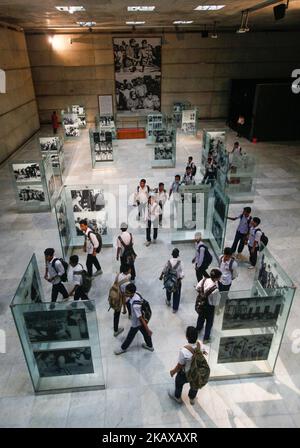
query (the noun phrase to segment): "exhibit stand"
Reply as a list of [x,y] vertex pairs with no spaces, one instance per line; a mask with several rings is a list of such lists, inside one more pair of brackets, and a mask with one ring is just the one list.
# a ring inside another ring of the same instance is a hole
[[230,202],[231,202],[228,196],[221,190],[217,187],[210,190],[208,205],[208,211],[206,223],[206,227],[207,231],[206,234],[212,248],[217,258],[223,253],[226,232],[228,211]]
[[113,115],[101,115],[101,117],[98,113],[95,117],[95,123],[96,129],[100,131],[101,132],[110,132],[112,136],[113,139],[116,139],[116,127],[114,117]]
[[147,129],[146,134],[148,143],[155,143],[157,134],[166,128],[166,117],[161,113],[157,113],[155,114],[148,114],[147,117]]
[[197,134],[198,124],[198,111],[195,107],[194,109],[183,110],[182,112],[182,116],[181,131],[183,134],[190,135],[195,135]]
[[175,167],[176,163],[176,129],[169,128],[155,132],[153,148],[153,155],[151,164],[153,168],[171,168]]
[[109,131],[99,131],[96,129],[89,129],[90,146],[91,150],[92,168],[100,168],[109,162],[113,162],[114,159],[113,150],[112,133]]
[[50,300],[45,300],[35,254],[33,255],[21,280],[10,306],[29,372],[35,394],[42,394],[72,392],[83,390],[91,390],[104,389],[105,387],[96,311],[93,301],[86,301],[58,302],[51,304]]
[[231,202],[235,203],[244,202],[253,202],[254,198],[255,189],[256,169],[256,164],[255,157],[251,155],[242,152],[242,154],[230,154],[229,157],[230,162],[229,167],[226,186],[226,193],[231,197]]
[[78,119],[79,128],[86,128],[87,124],[86,119],[86,114],[85,107],[80,105],[72,105],[71,109],[73,114],[76,114]]
[[183,110],[189,110],[193,107],[191,107],[191,103],[187,102],[177,102],[173,103],[173,113],[172,117],[174,122],[176,126],[176,128],[181,128],[182,124],[182,114]]
[[10,165],[15,193],[17,206],[20,212],[40,212],[49,211],[55,204],[62,186],[62,179],[61,174],[54,175],[52,161],[49,153],[47,156],[40,160],[15,160]]
[[52,137],[39,137],[39,141],[41,153],[43,157],[47,157],[49,154],[51,159],[54,175],[62,175],[65,168],[65,162],[63,144],[61,137],[55,136],[56,137],[50,136]]
[[273,374],[280,349],[285,329],[296,289],[291,280],[271,254],[267,248],[263,248],[259,255],[254,282],[248,290],[223,293],[220,304],[216,309],[213,328],[212,341],[210,345],[208,361],[211,369],[211,380],[229,379]]
[[63,110],[61,112],[63,128],[64,130],[64,135],[66,139],[72,139],[76,138],[80,136],[80,132],[79,125],[80,121],[77,115],[78,114],[67,112]]

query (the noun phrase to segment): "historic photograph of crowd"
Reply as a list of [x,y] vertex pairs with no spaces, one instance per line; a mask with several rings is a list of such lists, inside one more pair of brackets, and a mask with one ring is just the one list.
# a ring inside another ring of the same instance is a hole
[[19,200],[25,202],[30,202],[32,203],[37,202],[37,203],[41,202],[45,202],[45,194],[42,185],[33,185],[35,186],[18,187],[18,192]]
[[12,165],[13,170],[15,177],[17,183],[19,183],[26,182],[24,183],[33,182],[41,182],[41,174],[40,167],[38,163],[17,163]]
[[93,132],[93,138],[94,150],[95,160],[98,161],[112,161],[113,159],[112,133],[108,131],[102,131],[98,132]]
[[55,310],[47,312],[42,311],[28,312],[24,312],[24,318],[29,338],[32,343],[41,342],[66,341],[84,340],[89,338],[87,323],[86,318],[86,314],[84,309],[79,309],[77,310]]
[[73,212],[89,211],[90,212],[103,210],[105,207],[105,203],[104,190],[100,189],[86,189],[82,190],[71,190],[71,196],[72,200]]
[[223,330],[236,329],[258,328],[267,327],[274,327],[276,323],[283,304],[283,296],[274,296],[272,297],[256,297],[241,299],[228,300],[225,305],[224,315],[222,327]]
[[214,204],[214,209],[218,214],[222,222],[224,222],[226,218],[226,204],[224,201],[224,199],[219,191],[215,188],[214,191],[214,195],[215,199]]
[[272,271],[272,267],[270,262],[269,264],[266,258],[264,253],[261,258],[260,268],[259,271],[258,280],[261,284],[264,289],[268,289],[272,290],[281,288],[277,271],[275,269],[275,275]]
[[80,135],[80,131],[79,130],[78,125],[66,125],[64,126],[65,132],[65,136],[70,138],[71,137],[78,137]]
[[73,348],[61,350],[35,351],[34,354],[37,364],[40,376],[41,377],[48,377],[72,375],[87,374],[94,373],[91,351],[91,347],[86,347],[82,348]]
[[152,111],[160,111],[161,85],[161,38],[113,38],[114,57],[116,98],[117,108],[118,112],[122,112],[131,111],[146,114]]
[[55,207],[56,211],[58,226],[59,233],[61,237],[63,246],[65,250],[68,248],[70,240],[70,234],[71,236],[69,222],[67,218],[67,210],[66,205],[64,200],[61,196],[56,203]]
[[218,215],[214,212],[213,216],[212,227],[212,233],[215,239],[217,244],[218,244],[219,248],[222,248],[223,229],[223,228],[218,218]]
[[253,361],[266,360],[268,357],[273,338],[273,334],[263,334],[261,335],[240,336],[230,337],[224,337],[220,339],[220,343],[218,357],[218,363],[225,363],[240,362]]
[[40,139],[39,137],[40,147],[40,148],[42,152],[51,151],[58,151],[60,148],[60,141],[58,137],[41,137]]

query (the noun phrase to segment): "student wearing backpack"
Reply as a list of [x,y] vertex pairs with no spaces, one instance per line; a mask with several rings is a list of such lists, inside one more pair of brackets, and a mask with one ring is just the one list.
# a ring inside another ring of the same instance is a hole
[[171,185],[170,187],[169,194],[169,200],[171,196],[171,195],[176,193],[179,194],[179,188],[181,184],[181,176],[177,174],[176,176],[175,174],[175,179]]
[[224,250],[223,255],[220,256],[219,261],[219,268],[222,273],[222,276],[219,282],[219,291],[221,292],[225,291],[229,291],[233,280],[237,278],[238,274],[237,267],[238,269],[238,265],[235,259],[232,255],[231,248],[225,246]]
[[123,306],[123,314],[125,314],[124,309],[127,305],[128,315],[131,318],[131,312],[130,305],[128,299],[125,295],[125,291],[128,284],[129,285],[131,281],[131,267],[127,265],[122,265],[120,272],[117,276],[115,281],[118,287],[120,296],[120,302],[119,307],[114,310],[114,316],[113,320],[114,328],[114,336],[116,337],[125,330],[123,327],[119,327],[120,315]]
[[61,293],[64,299],[68,299],[69,295],[65,287],[61,281],[67,281],[66,274],[66,269],[62,261],[64,261],[54,257],[55,252],[53,248],[47,248],[44,252],[46,265],[44,279],[52,284],[51,303],[50,308],[55,308],[54,302],[56,302],[59,293]]
[[196,327],[198,332],[202,332],[201,331],[205,323],[204,343],[210,342],[210,335],[213,324],[214,317],[215,307],[219,304],[221,297],[219,290],[219,282],[222,276],[222,272],[218,269],[212,269],[210,273],[210,278],[205,278],[200,281],[195,289],[198,291],[198,295],[196,299],[195,309],[198,314],[197,324]]
[[188,157],[187,167],[190,167],[191,169],[191,173],[193,177],[195,177],[197,170],[197,168],[194,162],[193,161],[193,157],[191,156]]
[[120,268],[122,272],[122,265],[129,265],[131,269],[131,281],[134,281],[136,277],[135,264],[134,266],[136,255],[133,247],[134,243],[133,242],[133,238],[132,234],[128,232],[128,225],[125,223],[121,223],[120,229],[123,233],[117,237],[117,253],[116,258],[118,262],[120,258],[121,266]]
[[183,269],[183,265],[179,257],[179,251],[176,247],[172,252],[172,258],[169,259],[164,268],[160,276],[160,280],[164,279],[164,286],[166,290],[166,302],[167,306],[171,306],[171,299],[173,294],[173,313],[176,313],[178,311],[180,300],[181,294],[182,280],[184,277]]
[[128,348],[139,331],[141,332],[143,336],[145,341],[142,345],[142,347],[152,352],[154,351],[151,336],[152,336],[152,332],[148,326],[148,323],[143,314],[143,299],[136,291],[136,286],[132,283],[126,286],[125,295],[130,298],[130,305],[132,314],[131,323],[131,327],[127,336],[125,340],[119,349],[114,351],[115,355],[119,355],[127,351]]
[[169,397],[181,404],[183,402],[181,397],[184,384],[190,382],[190,389],[188,394],[191,406],[195,404],[197,394],[198,390],[204,386],[208,382],[210,370],[206,360],[203,355],[207,353],[198,340],[198,332],[196,328],[190,325],[186,330],[186,338],[189,344],[183,347],[182,347],[179,353],[178,363],[175,368],[170,371],[171,378],[176,374],[175,383],[175,391],[169,390],[168,393]]
[[247,240],[250,228],[250,224],[252,219],[251,214],[251,208],[249,207],[244,207],[242,214],[238,216],[233,218],[228,216],[227,219],[234,221],[238,219],[239,219],[239,224],[237,228],[235,236],[234,241],[231,247],[232,254],[234,254],[238,247],[238,253],[237,258],[239,257],[247,243]]
[[[89,301],[89,298],[84,288],[83,280],[84,270],[83,266],[79,262],[79,257],[76,255],[72,255],[69,260],[68,277],[68,282],[72,285],[72,289],[68,296],[74,296],[74,301],[78,301],[80,299],[85,301]],[[93,311],[95,308],[93,304],[89,302],[87,302],[86,305],[89,310]]]
[[[79,221],[81,231],[85,234],[85,241],[83,249],[87,254],[86,266],[89,276],[92,277],[93,275],[93,265],[97,268],[94,276],[101,275],[103,272],[101,268],[100,264],[97,258],[97,252],[101,249],[99,241],[95,232],[93,232],[91,228],[89,228],[87,224],[87,220],[84,219]],[[102,237],[99,235],[100,239]]]
[[192,261],[192,263],[196,263],[195,264],[196,275],[198,282],[204,277],[209,278],[209,276],[206,270],[207,270],[212,261],[212,256],[209,251],[208,247],[202,242],[202,234],[199,232],[197,232],[194,237],[195,241],[195,256]]
[[138,222],[141,218],[141,215],[143,215],[145,211],[146,205],[147,205],[150,191],[150,187],[146,184],[146,179],[141,179],[139,185],[137,186],[137,190],[135,194],[135,201],[138,207],[138,214],[137,218]]
[[247,269],[254,269],[256,265],[258,252],[259,252],[259,249],[262,237],[264,235],[260,228],[258,227],[261,221],[259,217],[254,217],[251,222],[250,227],[248,243],[249,255],[249,261],[250,265]]

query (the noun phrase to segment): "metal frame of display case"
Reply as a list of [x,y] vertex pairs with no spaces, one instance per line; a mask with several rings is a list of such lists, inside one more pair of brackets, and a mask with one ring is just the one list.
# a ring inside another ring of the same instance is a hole
[[47,394],[104,389],[105,385],[102,362],[97,317],[93,301],[73,301],[71,305],[64,302],[56,302],[54,309],[49,302],[45,302],[38,268],[35,255],[33,255],[22,278],[10,305],[35,394]]
[[[102,131],[97,129],[89,129],[89,135],[91,152],[92,168],[101,168],[107,164],[111,164],[114,160],[114,150],[113,139],[112,135],[110,131]],[[106,149],[104,150],[101,149],[101,143],[106,145]],[[107,140],[100,140],[103,134],[105,139],[109,136],[111,137]],[[103,159],[97,160],[98,155],[103,155]],[[99,136],[99,142],[95,142],[96,134],[98,134],[97,139]],[[98,143],[99,151],[96,150],[96,145]]]

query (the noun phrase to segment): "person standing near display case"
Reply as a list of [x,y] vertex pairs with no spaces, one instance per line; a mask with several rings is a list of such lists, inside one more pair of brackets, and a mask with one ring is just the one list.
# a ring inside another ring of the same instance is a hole
[[195,185],[195,181],[193,176],[192,173],[192,168],[189,166],[187,166],[186,169],[185,174],[184,174],[182,183],[186,185]]
[[238,225],[233,243],[231,247],[231,251],[233,255],[238,249],[237,259],[239,258],[244,248],[247,243],[247,238],[249,233],[251,220],[252,220],[251,213],[251,207],[244,207],[242,214],[236,217],[231,217],[227,216],[227,219],[234,221],[238,219],[240,220]]
[[160,207],[159,221],[159,225],[160,227],[162,226],[163,212],[163,208],[167,200],[167,195],[166,191],[164,187],[164,183],[162,182],[160,182],[158,188],[157,187],[154,191],[156,195],[156,199]]
[[97,253],[97,249],[99,248],[100,244],[95,232],[93,232],[91,228],[88,227],[87,222],[88,221],[84,220],[84,219],[80,221],[80,230],[84,233],[85,237],[84,250],[87,254],[86,266],[87,268],[88,274],[91,278],[93,275],[93,264],[97,270],[94,275],[95,276],[99,275],[103,273],[99,262],[96,255]]
[[46,265],[44,279],[52,284],[51,303],[50,308],[55,308],[54,302],[56,302],[59,293],[62,294],[63,298],[66,299],[70,296],[69,295],[65,287],[62,282],[63,279],[66,274],[65,268],[60,259],[54,257],[55,252],[53,248],[47,248],[44,252]]
[[145,212],[145,220],[147,224],[146,231],[146,241],[145,245],[148,246],[151,244],[151,226],[153,226],[153,243],[155,244],[157,239],[159,220],[160,211],[160,207],[157,201],[156,200],[155,195],[154,193],[150,193],[147,206]]
[[222,273],[222,276],[219,282],[219,291],[221,292],[225,291],[229,291],[233,280],[238,277],[238,265],[235,259],[232,255],[231,247],[225,247],[223,253],[219,258],[219,268]]
[[141,217],[141,215],[145,212],[146,204],[147,206],[150,191],[150,187],[146,183],[146,179],[141,179],[139,185],[135,194],[135,198],[134,199],[138,208],[138,213],[137,220],[139,221]]
[[54,134],[57,134],[57,131],[59,127],[58,119],[58,115],[57,117],[56,111],[53,111],[52,116],[51,114],[51,119],[53,131]]
[[136,256],[133,246],[134,244],[132,234],[128,231],[128,227],[127,223],[121,223],[120,229],[122,232],[122,234],[118,236],[116,241],[117,247],[117,251],[116,258],[118,262],[120,258],[121,265],[120,270],[125,264],[131,268],[131,281],[134,281],[136,277],[136,273],[134,264]]

